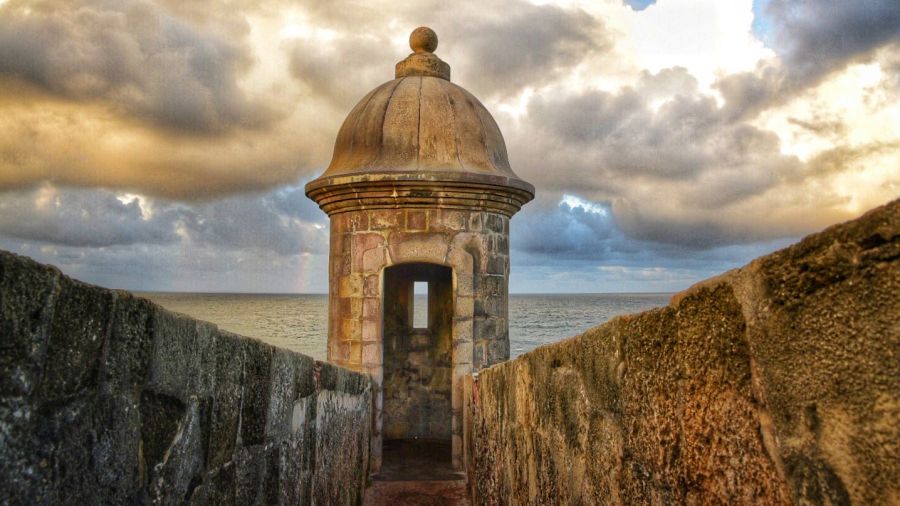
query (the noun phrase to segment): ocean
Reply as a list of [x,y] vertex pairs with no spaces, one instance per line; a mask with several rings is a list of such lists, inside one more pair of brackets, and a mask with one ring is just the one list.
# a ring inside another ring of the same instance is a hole
[[[327,326],[327,296],[318,294],[205,294],[183,293],[139,293],[170,310],[215,323],[222,329],[252,337],[323,360],[326,354]],[[672,294],[662,293],[638,293],[634,294],[511,294],[509,300],[509,325],[511,356],[515,357],[542,345],[568,338],[619,315],[639,312],[668,304]],[[426,307],[424,296],[416,295],[415,310]]]

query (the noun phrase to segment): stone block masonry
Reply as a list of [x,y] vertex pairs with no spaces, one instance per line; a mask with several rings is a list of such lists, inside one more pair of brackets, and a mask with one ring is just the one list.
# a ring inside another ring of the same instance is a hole
[[470,472],[475,504],[900,504],[900,201],[895,201],[854,221],[832,227],[801,242],[676,295],[668,307],[616,319],[572,339],[538,349],[480,372],[475,387]]
[[[464,363],[473,364],[475,370],[509,358],[508,349],[492,345],[496,341],[507,341],[507,291],[509,272],[508,217],[486,212],[433,209],[378,209],[341,213],[331,217],[331,238],[330,291],[336,310],[330,312],[329,330],[331,347],[328,358],[339,365],[371,373],[377,378],[381,370],[381,358],[365,361],[361,350],[368,344],[379,344],[382,337],[382,288],[381,272],[385,267],[413,262],[425,262],[453,267],[455,273],[454,286],[457,298],[452,318],[460,332],[453,334],[473,341],[474,355],[465,357]],[[473,322],[476,330],[472,339]]]
[[214,325],[175,314],[125,292],[107,290],[69,279],[57,270],[5,252],[0,255],[0,504],[358,504],[367,479],[373,401],[371,380],[367,376],[315,361],[308,357],[217,329]]
[[[457,469],[462,469],[462,378],[469,373],[509,358],[508,327],[509,217],[485,211],[447,209],[403,208],[347,211],[331,216],[330,263],[329,362],[372,375],[375,387],[375,417],[372,454],[373,467],[380,466],[382,438],[427,437],[451,437]],[[437,284],[432,289],[445,294],[445,303],[434,305],[429,335],[422,346],[414,347],[405,327],[409,322],[395,314],[409,305],[395,306],[397,287],[428,278]],[[434,275],[425,275],[441,266],[452,276],[441,285]],[[429,352],[427,364],[412,360],[415,350]],[[410,267],[413,271],[395,278],[385,273]]]

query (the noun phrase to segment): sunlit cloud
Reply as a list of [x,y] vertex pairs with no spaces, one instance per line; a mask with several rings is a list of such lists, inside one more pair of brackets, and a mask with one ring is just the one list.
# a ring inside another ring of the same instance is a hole
[[408,54],[407,35],[415,26],[431,25],[441,37],[437,53],[452,66],[453,81],[473,92],[492,111],[505,136],[514,170],[537,187],[537,198],[513,219],[513,290],[526,291],[673,290],[764,253],[825,226],[851,218],[900,194],[900,6],[893,0],[846,2],[767,0],[608,0],[461,2],[309,2],[221,0],[186,2],[171,0],[0,0],[0,246],[59,265],[69,273],[115,287],[199,290],[325,291],[328,220],[302,193],[301,186],[328,166],[336,133],[349,109],[369,90],[393,77],[393,65]]

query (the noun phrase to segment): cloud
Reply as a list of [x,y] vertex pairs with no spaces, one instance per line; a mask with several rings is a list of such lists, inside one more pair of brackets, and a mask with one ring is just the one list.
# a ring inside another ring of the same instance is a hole
[[495,94],[513,95],[519,90],[527,86],[535,87],[564,75],[594,53],[599,53],[611,50],[612,42],[601,21],[578,9],[566,9],[551,5],[538,6],[519,2],[505,2],[489,16],[480,10],[464,22],[456,24],[457,28],[446,35],[459,48],[454,55],[455,59],[454,68],[458,69],[466,86],[479,96],[487,98]]
[[190,205],[159,199],[152,199],[98,189],[59,188],[51,185],[44,185],[27,191],[0,193],[0,235],[51,245],[96,248],[136,245],[198,245],[224,251],[254,251],[286,256],[327,251],[327,233],[322,214],[311,213],[308,205],[294,203],[301,189],[289,187],[266,193],[251,193]]
[[138,0],[112,1],[75,0],[70,2],[10,2],[4,5],[0,25],[0,76],[22,80],[49,94],[71,100],[104,102],[115,113],[147,121],[158,126],[193,134],[221,134],[235,128],[257,129],[268,126],[278,116],[265,103],[251,99],[238,87],[237,78],[250,65],[251,55],[225,33],[201,29],[173,16],[155,4]]
[[311,203],[297,202],[303,188],[287,187],[264,193],[251,193],[207,202],[190,204],[117,193],[101,189],[58,188],[49,184],[24,191],[0,193],[0,247],[60,266],[66,273],[87,281],[111,287],[143,290],[301,292],[326,291],[328,230],[324,215]]
[[255,278],[280,283],[278,268],[297,275],[310,257],[321,266],[327,253],[327,221],[299,186],[327,166],[338,127],[352,106],[376,85],[393,78],[393,65],[408,54],[407,35],[414,26],[431,25],[442,39],[437,54],[453,67],[453,81],[476,94],[495,116],[505,136],[514,170],[537,187],[538,198],[513,219],[514,261],[540,273],[596,280],[652,279],[673,284],[737,265],[779,243],[851,217],[897,194],[900,141],[899,121],[900,65],[895,2],[769,2],[767,48],[753,36],[751,1],[724,4],[710,0],[666,0],[635,11],[643,2],[567,2],[563,5],[515,0],[485,3],[359,1],[141,0],[8,0],[0,7],[0,243],[119,285],[130,276],[192,280],[176,286],[213,286],[216,276],[257,286]]
[[0,5],[0,189],[26,188],[43,182],[88,187],[97,186],[168,198],[202,200],[243,191],[260,190],[296,182],[298,178],[314,172],[325,163],[330,144],[328,122],[314,121],[320,107],[314,103],[298,104],[295,90],[278,86],[286,77],[260,70],[258,48],[250,41],[249,15],[236,7],[204,4],[209,10],[174,2],[171,7],[144,0],[55,2],[48,0],[12,0]]
[[289,69],[292,75],[310,89],[311,93],[332,103],[335,107],[335,115],[348,112],[352,106],[377,84],[394,78],[392,68],[394,63],[389,53],[384,52],[384,48],[389,46],[386,37],[351,33],[327,42],[306,39],[296,39],[287,43],[289,55]]
[[[554,88],[534,95],[526,112],[506,133],[514,168],[551,200],[573,193],[597,203],[607,203],[617,226],[629,239],[675,245],[697,251],[729,245],[801,236],[833,223],[854,217],[858,212],[886,201],[898,180],[877,169],[853,180],[857,191],[847,192],[846,175],[882,163],[892,163],[900,153],[900,139],[890,137],[890,129],[883,129],[887,139],[865,142],[848,138],[847,131],[855,127],[812,102],[813,108],[804,109],[808,121],[788,118],[787,124],[803,131],[805,136],[824,146],[803,157],[784,151],[784,136],[758,123],[733,118],[730,109],[699,89],[698,83],[685,68],[670,68],[656,73],[642,72],[634,84],[612,91],[564,91]],[[881,108],[879,98],[872,107]]]
[[[554,202],[544,197],[526,208],[512,221],[511,245],[513,249],[541,256],[551,256],[558,259],[565,258],[570,260],[577,259],[606,260],[636,253],[639,249],[633,241],[629,241],[617,227],[609,204],[594,205],[590,210],[579,206],[573,206],[566,202]],[[553,241],[548,241],[547,237],[553,237]]]
[[[528,136],[537,139],[547,135],[565,149],[573,151],[566,167],[557,171],[543,172],[557,185],[563,170],[577,171],[584,175],[599,175],[631,178],[638,175],[662,179],[679,179],[692,178],[714,166],[731,165],[749,162],[740,155],[752,155],[753,143],[763,144],[758,148],[770,150],[775,139],[746,125],[729,125],[724,122],[714,98],[698,93],[695,83],[683,69],[670,69],[657,74],[645,74],[636,85],[614,92],[592,91],[567,95],[549,94],[547,98],[539,96],[530,104],[528,115],[535,132],[528,132]],[[672,81],[678,83],[676,94],[663,99],[659,93]],[[580,181],[590,186],[592,178],[585,178]],[[655,100],[660,100],[657,108],[652,107]]]
[[0,235],[0,249],[12,251],[59,267],[67,274],[81,280],[107,287],[144,291],[295,293],[327,292],[327,256],[314,254],[283,256],[268,251],[224,250],[201,244],[177,244],[159,245],[153,244],[117,245],[101,248],[89,248],[60,245],[46,245],[13,239]]
[[774,23],[779,53],[792,78],[806,82],[816,82],[829,73],[844,67],[850,62],[871,57],[872,50],[890,44],[897,44],[900,37],[900,4],[892,0],[861,0],[850,2],[831,0],[771,0],[767,7],[767,13]]
[[791,117],[788,120],[791,124],[796,125],[815,134],[822,135],[834,138],[839,138],[846,134],[847,128],[845,123],[839,120],[830,120],[819,118],[813,118],[809,120],[805,120]]
[[286,196],[291,199],[299,197],[296,190],[278,190],[268,194],[247,194],[193,206],[189,212],[189,218],[185,224],[186,231],[191,240],[222,249],[236,250],[259,250],[286,256],[307,252],[324,253],[328,251],[328,239],[327,230],[320,221],[311,222],[303,220],[294,208],[284,202]]
[[728,122],[713,98],[700,93],[684,69],[672,69],[656,74],[645,74],[635,86],[615,92],[593,92],[535,99],[530,106],[525,127],[515,130],[510,142],[517,169],[544,191],[580,194],[594,201],[608,201],[620,227],[634,238],[688,245],[696,248],[775,237],[786,232],[782,229],[765,231],[751,221],[738,226],[725,210],[740,207],[747,199],[767,192],[802,169],[800,160],[780,153],[778,136],[747,124]]
[[599,290],[631,291],[676,291],[705,278],[746,263],[753,258],[787,245],[795,239],[791,237],[748,244],[699,247],[695,244],[674,244],[632,238],[621,230],[609,203],[592,203],[568,194],[563,200],[555,205],[546,198],[534,202],[535,206],[527,207],[511,221],[512,289],[519,292],[595,292]]
[[[547,257],[553,258],[556,263],[563,262],[588,265],[614,265],[638,268],[649,265],[661,265],[669,267],[697,269],[708,268],[715,272],[719,267],[706,265],[711,262],[717,266],[743,263],[750,259],[748,251],[765,253],[771,250],[771,244],[785,245],[790,241],[784,238],[768,241],[767,245],[744,245],[712,244],[700,245],[693,242],[676,243],[634,238],[623,231],[610,203],[606,202],[594,203],[569,194],[555,204],[547,198],[540,199],[535,206],[525,208],[512,222],[511,247],[517,252],[523,253],[539,264],[545,262]],[[553,241],[545,240],[552,235]]]
[[174,227],[181,217],[177,209],[167,209],[148,218],[144,217],[138,199],[123,202],[111,192],[103,190],[72,189],[63,191],[48,185],[26,191],[0,193],[0,234],[30,241],[82,247],[103,247],[117,245],[130,245],[138,243],[169,244],[178,240]]
[[753,71],[724,76],[715,84],[725,99],[730,118],[738,120],[753,117],[767,108],[784,103],[801,92],[819,84],[828,76],[845,68],[852,63],[871,61],[882,48],[893,54],[900,52],[900,4],[892,0],[866,0],[855,2],[846,2],[826,0],[771,0],[765,10],[772,26],[778,60],[763,62]]
[[581,10],[550,5],[537,5],[517,0],[506,0],[487,4],[461,4],[450,7],[443,2],[419,2],[399,7],[395,4],[372,2],[364,6],[349,2],[340,2],[327,8],[309,7],[308,14],[320,17],[334,36],[325,40],[303,36],[287,44],[292,74],[315,93],[332,101],[347,110],[368,91],[383,82],[393,78],[393,65],[404,58],[410,49],[404,41],[408,33],[400,33],[403,43],[395,54],[388,51],[391,33],[382,26],[360,27],[375,24],[386,10],[393,11],[393,25],[405,24],[409,30],[421,24],[432,26],[437,31],[441,41],[436,53],[451,65],[453,81],[462,85],[483,99],[499,96],[515,96],[522,88],[538,86],[561,76],[587,58],[611,49],[612,41],[602,22]]
[[258,190],[295,182],[303,172],[311,172],[315,162],[309,159],[311,149],[304,150],[303,145],[315,147],[318,140],[312,134],[308,137],[289,131],[251,132],[223,137],[199,139],[169,135],[111,116],[97,105],[30,99],[27,93],[0,85],[0,189],[26,188],[44,182],[74,186],[115,188],[137,193],[189,200],[207,199],[237,192]]
[[900,140],[888,143],[874,142],[859,146],[837,146],[819,153],[808,162],[805,167],[805,174],[815,177],[819,177],[841,173],[870,157],[887,152],[897,152],[900,148]]

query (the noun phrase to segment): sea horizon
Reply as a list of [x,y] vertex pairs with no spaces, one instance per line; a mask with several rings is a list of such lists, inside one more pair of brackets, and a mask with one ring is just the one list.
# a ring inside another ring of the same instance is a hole
[[[170,310],[213,323],[227,331],[259,339],[273,345],[286,348],[323,360],[326,356],[328,328],[328,295],[323,293],[190,292],[131,291]],[[675,292],[615,292],[611,293],[510,293],[508,300],[508,319],[510,358],[514,358],[535,348],[571,337],[620,315],[632,314],[667,305]],[[423,310],[428,304],[415,303],[415,311]],[[417,301],[426,296],[417,294]]]
[[[114,290],[122,290],[137,294],[170,294],[193,295],[275,295],[279,296],[286,295],[316,295],[327,296],[328,292],[248,292],[214,291],[206,291],[202,292],[188,291],[141,290],[122,288],[110,288]],[[678,293],[684,289],[675,291],[624,291],[620,292],[616,291],[600,292],[509,292],[509,296],[548,296],[559,295],[563,296],[568,295],[663,295],[667,294],[672,295]]]

